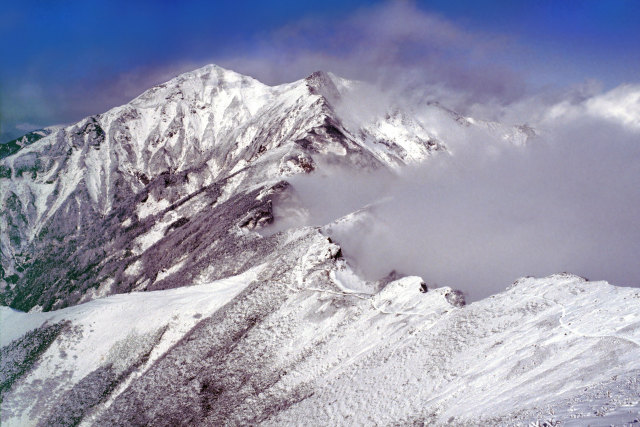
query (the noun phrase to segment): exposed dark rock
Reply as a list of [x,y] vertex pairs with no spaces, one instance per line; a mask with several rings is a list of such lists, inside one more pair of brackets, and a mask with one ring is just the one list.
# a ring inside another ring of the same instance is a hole
[[463,292],[458,290],[449,290],[445,295],[446,300],[451,304],[456,307],[462,307],[466,305],[466,301]]
[[379,289],[383,288],[388,284],[403,277],[404,275],[400,273],[395,270],[391,270],[386,276],[382,278],[377,281]]

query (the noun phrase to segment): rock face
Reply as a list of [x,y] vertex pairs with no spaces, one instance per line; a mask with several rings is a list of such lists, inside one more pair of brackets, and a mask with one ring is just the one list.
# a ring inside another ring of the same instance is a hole
[[[458,290],[428,287],[419,277],[405,277],[395,272],[372,283],[358,276],[329,237],[331,230],[359,219],[352,214],[322,228],[298,227],[272,234],[257,232],[276,220],[273,207],[296,200],[289,176],[322,172],[327,165],[355,170],[397,169],[447,152],[447,142],[397,105],[363,115],[355,107],[365,102],[360,85],[320,71],[300,81],[273,87],[216,66],[208,66],[151,89],[129,103],[72,125],[21,138],[0,160],[0,303],[0,414],[2,425],[300,425],[312,418],[317,425],[390,424],[508,424],[577,419],[591,423],[594,411],[611,423],[631,422],[639,407],[640,295],[636,289],[615,287],[566,275],[521,280],[502,294],[468,305]],[[528,127],[511,128],[465,118],[434,104],[427,107],[461,127],[477,126],[519,146],[535,133]]]

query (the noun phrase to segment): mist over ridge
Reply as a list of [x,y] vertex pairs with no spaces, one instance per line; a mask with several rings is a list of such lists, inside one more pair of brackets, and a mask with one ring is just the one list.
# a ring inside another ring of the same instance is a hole
[[640,225],[637,220],[640,216],[640,120],[632,108],[613,109],[611,105],[624,105],[624,100],[637,98],[638,88],[628,86],[572,103],[567,100],[551,105],[537,105],[529,114],[538,120],[533,126],[537,134],[523,146],[508,144],[494,134],[469,127],[462,127],[450,117],[419,114],[419,105],[414,106],[418,120],[429,123],[446,144],[451,153],[439,153],[421,164],[401,169],[395,175],[384,172],[365,173],[329,167],[316,174],[294,177],[290,180],[307,212],[292,222],[321,226],[364,207],[360,227],[329,227],[331,235],[343,248],[348,259],[370,280],[376,280],[392,270],[419,275],[432,285],[445,285],[464,290],[473,301],[503,290],[507,284],[522,276],[540,276],[567,271],[595,280],[607,280],[619,285],[636,286],[640,281]]

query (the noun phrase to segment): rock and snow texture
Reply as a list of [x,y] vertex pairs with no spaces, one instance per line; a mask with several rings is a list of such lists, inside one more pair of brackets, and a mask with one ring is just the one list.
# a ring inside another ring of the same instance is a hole
[[0,303],[22,311],[0,306],[0,420],[3,425],[304,425],[378,425],[409,424],[527,425],[532,422],[614,424],[634,423],[640,409],[640,291],[563,275],[521,280],[505,292],[466,306],[460,292],[447,288],[428,289],[419,277],[402,277],[394,272],[375,282],[364,281],[349,265],[329,236],[340,227],[366,226],[362,210],[321,228],[301,227],[260,234],[260,229],[274,221],[274,206],[296,204],[288,176],[319,172],[328,164],[352,170],[396,169],[451,150],[447,141],[440,138],[436,121],[447,119],[459,126],[497,134],[505,144],[523,145],[534,133],[529,127],[509,127],[462,117],[436,104],[427,106],[434,116],[417,118],[403,108],[355,108],[366,100],[364,86],[320,71],[298,82],[273,87],[216,66],[207,66],[148,90],[130,103],[66,127],[52,128],[22,137],[0,154]]
[[[81,405],[74,408],[56,398],[68,396],[67,392],[99,367],[108,366],[104,370],[114,377],[112,386],[120,382],[115,379],[133,365],[137,366],[138,375],[187,333],[203,317],[209,316],[239,293],[255,279],[256,273],[252,270],[244,274],[212,283],[163,291],[143,293],[122,294],[57,311],[42,313],[22,313],[1,306],[2,333],[1,344],[5,350],[3,366],[12,363],[12,357],[19,345],[7,346],[13,341],[20,344],[22,335],[45,323],[49,325],[64,325],[57,338],[38,361],[38,365],[21,385],[13,390],[10,398],[5,398],[2,410],[3,425],[9,419],[13,420],[8,424],[27,425],[55,410],[50,401],[83,415]],[[127,385],[124,379],[119,387]],[[45,386],[38,390],[40,384]]]
[[[315,425],[528,425],[539,422],[573,425],[629,425],[639,418],[640,404],[640,291],[566,275],[521,279],[504,292],[462,308],[450,302],[448,287],[420,292],[421,279],[411,276],[392,281],[374,295],[346,290],[334,273],[348,268],[341,259],[335,259],[333,245],[312,229],[290,239],[310,239],[309,250],[277,274],[262,265],[243,275],[193,287],[116,296],[49,313],[19,313],[3,307],[3,344],[46,321],[51,325],[67,322],[37,361],[35,368],[16,379],[11,389],[3,392],[2,425],[68,424],[70,420],[88,425],[214,425],[229,424],[304,425],[312,418]],[[5,352],[20,345],[3,347],[3,363],[17,363]]]
[[[366,330],[359,333],[343,333],[350,338],[338,339],[335,347],[346,353],[350,349],[349,341],[365,333],[370,350],[316,379],[313,395],[270,419],[269,424],[301,424],[308,416],[327,426],[334,420],[344,420],[345,424],[427,424],[486,425],[560,421],[581,423],[580,419],[598,415],[591,423],[632,423],[640,410],[640,342],[640,306],[634,304],[640,297],[638,289],[614,287],[602,282],[591,283],[574,276],[557,275],[542,279],[520,279],[510,290],[460,309],[447,306],[441,293],[449,291],[437,289],[422,296],[417,293],[418,285],[402,286],[405,279],[392,283],[372,299],[372,308],[382,308],[374,301],[390,287],[383,316],[377,314],[364,324]],[[411,306],[404,299],[411,294]]]

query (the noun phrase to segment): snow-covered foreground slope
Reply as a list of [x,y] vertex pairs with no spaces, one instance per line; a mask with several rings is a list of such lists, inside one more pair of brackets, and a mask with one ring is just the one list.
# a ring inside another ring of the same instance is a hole
[[[372,294],[352,291],[356,279],[342,259],[319,256],[328,244],[315,241],[316,250],[302,256],[287,278],[300,277],[290,283],[262,283],[264,265],[243,275],[189,288],[115,296],[55,312],[23,314],[4,308],[2,312],[3,345],[46,320],[50,323],[69,321],[28,372],[2,398],[2,425],[63,424],[71,419],[97,425],[253,424],[304,425],[312,418],[315,425],[389,425],[393,424],[524,425],[537,421],[603,425],[637,422],[640,411],[640,290],[616,287],[603,282],[591,282],[569,275],[521,279],[504,292],[465,307],[456,304],[455,293],[446,287],[420,293],[421,279],[411,276],[387,283],[358,285],[383,288]],[[111,385],[105,388],[102,372],[119,373]],[[314,280],[306,280],[313,272],[323,272]]]
[[[390,284],[388,316],[376,313],[345,329],[332,347],[337,349],[358,348],[358,338],[364,335],[371,348],[324,375],[315,377],[313,395],[269,420],[270,424],[300,424],[310,417],[324,425],[330,425],[338,420],[343,424],[470,424],[477,425],[527,423],[531,421],[558,421],[584,423],[581,418],[599,415],[591,422],[597,425],[637,421],[640,411],[640,295],[637,289],[613,287],[604,282],[590,283],[571,275],[557,275],[542,279],[521,279],[505,292],[470,305],[463,309],[448,307],[443,302],[440,288],[423,296],[417,293],[417,283],[405,288],[401,286],[407,279]],[[394,301],[410,293],[413,304],[396,307]]]
[[[137,363],[136,374],[140,374],[189,331],[203,316],[208,317],[238,294],[256,278],[255,271],[251,270],[246,273],[212,283],[163,291],[124,294],[97,300],[81,305],[47,313],[22,313],[6,307],[0,307],[0,320],[2,324],[0,343],[3,348],[26,333],[43,325],[65,324],[63,331],[40,358],[35,368],[24,383],[14,391],[11,399],[6,400],[2,409],[3,424],[27,425],[34,422],[33,414],[50,412],[54,409],[50,403],[99,367],[110,364],[118,371],[125,371],[133,363]],[[12,361],[4,360],[3,367]]]

